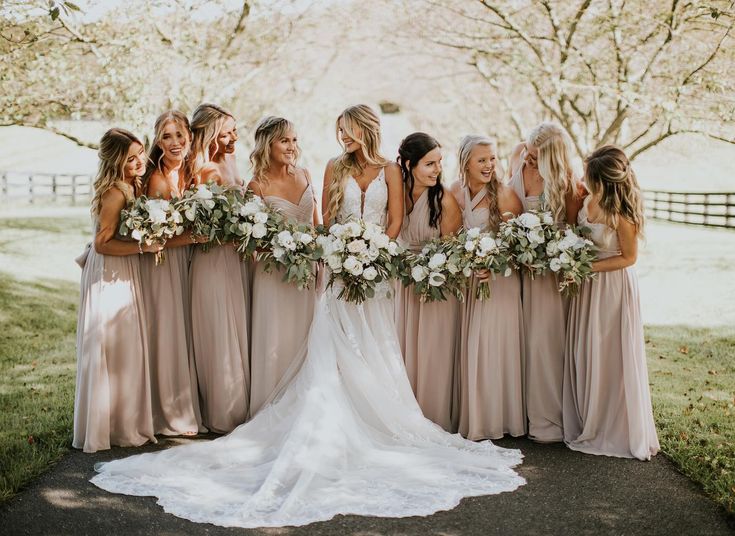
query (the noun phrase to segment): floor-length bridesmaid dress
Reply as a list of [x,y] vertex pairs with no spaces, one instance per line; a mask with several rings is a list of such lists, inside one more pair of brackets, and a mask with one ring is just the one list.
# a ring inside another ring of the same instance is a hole
[[[275,269],[268,274],[257,262],[254,267],[252,295],[252,310],[257,313],[252,315],[251,326],[251,377],[250,410],[251,416],[256,414],[270,397],[293,361],[305,347],[313,315],[316,296],[314,288],[299,290],[296,285],[282,281],[283,275],[281,271]],[[313,224],[314,197],[311,185],[308,184],[297,204],[276,196],[264,196],[265,204],[283,214],[291,223]]]
[[[524,392],[528,422],[528,436],[532,439],[544,442],[557,442],[563,440],[562,415],[562,389],[563,365],[568,299],[564,298],[558,290],[555,274],[549,273],[532,278],[526,273],[522,273],[522,301],[525,339]],[[516,193],[521,201],[525,211],[539,209],[541,204],[539,196],[526,196],[523,181],[523,163],[514,174],[509,185]]]
[[[249,413],[250,381],[249,330],[250,314],[250,290],[251,280],[249,263],[241,259],[233,244],[224,244],[210,247],[206,250],[201,246],[196,247],[192,255],[190,271],[192,340],[198,380],[203,425],[213,432],[225,434],[246,421]],[[231,188],[242,188],[239,184],[231,184]]]
[[74,418],[73,446],[90,453],[116,446],[138,446],[150,441],[155,442],[151,405],[149,371],[149,354],[147,334],[148,320],[143,297],[139,254],[118,256],[98,254],[92,243],[84,262],[81,279],[81,292],[77,328],[77,367]]
[[[458,427],[459,406],[458,395],[458,364],[460,316],[460,302],[452,296],[445,301],[422,302],[411,286],[405,287],[397,286],[396,307],[396,326],[399,340],[410,382],[419,404],[426,417],[439,425],[447,431],[456,432]],[[420,251],[427,241],[440,236],[440,229],[429,226],[429,210],[428,189],[418,199],[410,213],[405,216],[398,240],[401,245],[411,251]]]
[[[634,266],[622,269],[598,273],[595,279],[584,282],[578,295],[571,299],[566,347],[563,393],[564,429],[565,442],[572,449],[588,453],[648,460],[660,450],[652,412],[637,277]],[[593,223],[588,220],[587,204],[592,196],[588,196],[578,215],[578,222],[592,230],[591,238],[598,248],[597,257],[602,259],[620,254],[616,231],[602,223]]]
[[[524,347],[523,316],[521,301],[521,286],[519,274],[515,271],[508,277],[498,275],[490,281],[491,297],[482,301],[474,298],[479,281],[473,276],[463,308],[460,336],[460,392],[459,431],[463,436],[473,440],[502,438],[506,434],[521,436],[526,433],[526,414],[524,405],[522,364]],[[463,222],[465,229],[480,228],[484,233],[489,230],[489,208],[479,206],[488,192],[484,187],[473,199],[466,187],[461,190],[464,197]]]

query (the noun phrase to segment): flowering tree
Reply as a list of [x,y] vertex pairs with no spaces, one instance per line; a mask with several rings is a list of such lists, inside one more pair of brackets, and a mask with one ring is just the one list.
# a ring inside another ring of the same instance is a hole
[[569,131],[579,156],[600,145],[612,142],[623,146],[633,158],[666,139],[681,133],[700,133],[735,144],[735,79],[730,71],[735,60],[735,10],[731,1],[710,1],[576,0],[572,2],[552,2],[548,0],[476,0],[458,3],[450,0],[424,0],[424,5],[440,21],[423,37],[468,66],[481,83],[483,104],[494,107],[514,129],[519,139],[541,116],[558,122]]

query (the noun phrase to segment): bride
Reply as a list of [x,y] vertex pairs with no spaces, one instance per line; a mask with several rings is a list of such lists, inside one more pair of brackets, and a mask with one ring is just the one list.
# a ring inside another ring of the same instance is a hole
[[[109,492],[156,497],[165,511],[192,521],[247,528],[302,525],[329,519],[338,514],[392,517],[427,515],[456,506],[462,498],[511,491],[526,482],[512,469],[523,459],[519,450],[502,449],[488,442],[475,443],[447,433],[423,416],[410,387],[396,337],[390,288],[388,284],[382,293],[359,305],[336,299],[340,289],[328,289],[318,302],[311,330],[298,367],[272,400],[253,419],[214,441],[193,443],[157,452],[137,455],[95,466],[99,473],[90,481]],[[327,221],[360,218],[385,226],[391,238],[399,233],[403,213],[401,180],[397,166],[388,163],[379,153],[380,140],[379,119],[369,107],[360,104],[343,111],[336,126],[345,152],[326,167],[323,204]]]

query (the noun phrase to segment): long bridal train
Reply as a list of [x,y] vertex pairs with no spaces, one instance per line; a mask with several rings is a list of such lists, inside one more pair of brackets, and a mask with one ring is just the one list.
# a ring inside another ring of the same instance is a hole
[[426,515],[456,506],[461,498],[512,491],[526,482],[511,469],[522,461],[521,451],[499,448],[489,442],[475,443],[447,433],[422,416],[404,370],[392,320],[392,300],[378,297],[358,306],[340,301],[331,289],[318,302],[302,368],[272,404],[228,435],[207,443],[201,442],[97,465],[93,483],[110,492],[156,497],[164,510],[191,521],[249,528],[255,527],[301,525],[332,518],[336,513],[391,517]]

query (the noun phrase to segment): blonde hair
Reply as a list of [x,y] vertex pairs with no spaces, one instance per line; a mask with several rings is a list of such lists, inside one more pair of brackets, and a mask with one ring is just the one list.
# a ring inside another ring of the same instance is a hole
[[[478,146],[487,146],[492,148],[494,152],[497,152],[495,142],[488,137],[475,135],[467,135],[461,141],[458,153],[459,178],[462,185],[468,187],[467,167],[469,163],[472,150]],[[498,230],[501,220],[498,204],[498,186],[500,182],[500,178],[497,163],[493,172],[493,177],[486,185],[487,194],[486,194],[489,204],[489,228],[494,231]]]
[[192,177],[198,177],[204,165],[211,161],[210,148],[213,143],[215,143],[227,118],[232,118],[234,121],[234,116],[227,110],[217,105],[210,103],[202,103],[195,110],[192,116],[191,127],[192,136],[191,161],[191,167]]
[[[294,130],[294,126],[291,122],[284,118],[272,116],[267,116],[260,121],[256,127],[254,135],[255,146],[249,157],[253,174],[253,180],[258,181],[263,186],[267,185],[267,179],[265,173],[270,165],[270,149],[273,142],[285,135],[288,130]],[[296,151],[296,161],[300,154],[300,150],[297,144]],[[296,170],[289,168],[289,173],[293,174]]]
[[613,145],[606,145],[597,149],[585,159],[585,180],[592,194],[599,196],[599,205],[604,217],[605,224],[612,228],[617,229],[619,216],[625,218],[636,226],[638,235],[642,237],[645,220],[643,197],[635,174],[627,157],[621,148]]
[[[360,145],[360,149],[351,153],[344,151],[334,162],[332,181],[329,187],[329,201],[327,213],[327,222],[335,219],[339,211],[343,198],[347,177],[361,174],[362,168],[357,159],[357,152],[361,151],[368,165],[384,166],[389,162],[380,153],[381,138],[380,129],[380,120],[376,113],[367,105],[356,105],[347,108],[337,118],[335,131],[337,138],[341,143],[339,132],[339,120],[342,119],[344,123],[344,133]],[[359,138],[355,133],[356,127],[362,131]]]
[[[159,144],[162,140],[165,127],[171,122],[178,124],[185,132],[191,143],[192,135],[188,118],[181,111],[171,110],[160,115],[156,120],[154,127],[154,137],[148,157],[148,163],[146,171],[143,177],[143,183],[144,191],[147,190],[149,181],[154,172],[158,171],[164,175],[163,162],[164,153]],[[180,177],[180,186],[184,189],[189,187],[193,178],[192,170],[191,147],[184,157],[184,162],[181,169],[183,173],[183,185]]]
[[545,122],[538,125],[531,133],[526,143],[538,149],[538,171],[544,182],[544,209],[550,210],[556,223],[566,223],[566,197],[570,192],[575,195],[571,150],[571,142],[568,135],[564,129],[556,123]]
[[123,194],[127,202],[132,201],[141,188],[140,178],[136,177],[134,186],[125,181],[124,171],[130,147],[133,143],[137,143],[144,147],[140,140],[132,133],[122,128],[112,128],[102,136],[98,152],[99,160],[98,170],[93,184],[94,192],[90,211],[95,221],[101,211],[102,198],[107,191],[114,187],[118,188]]

